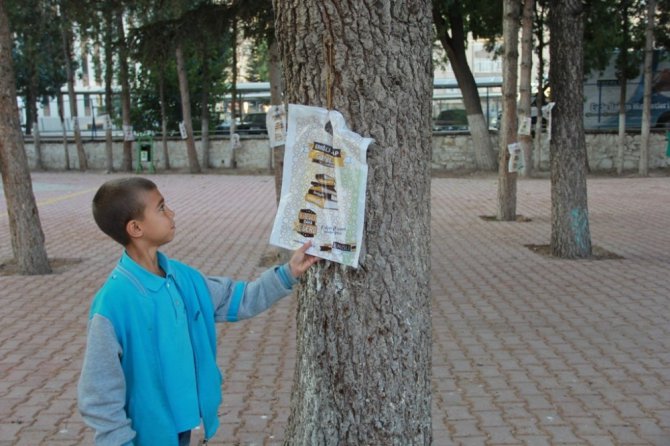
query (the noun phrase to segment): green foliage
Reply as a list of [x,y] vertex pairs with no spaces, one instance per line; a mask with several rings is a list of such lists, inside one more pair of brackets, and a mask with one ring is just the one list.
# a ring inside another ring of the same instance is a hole
[[61,34],[54,11],[46,8],[45,4],[37,0],[16,0],[7,2],[9,18],[14,36],[12,52],[15,66],[18,95],[27,96],[32,75],[37,75],[37,96],[55,96],[66,80],[64,56],[61,44]]
[[[615,55],[616,76],[631,79],[639,75],[642,60],[644,56],[643,51],[645,42],[646,12],[647,2],[643,0],[593,0],[585,4],[585,74],[594,71],[603,71]],[[660,30],[667,32],[668,21],[663,18],[667,13],[667,9],[670,4],[670,0],[659,0],[657,8],[659,20],[656,26],[657,36],[661,36]],[[662,37],[656,47],[663,46],[666,38]]]
[[452,37],[461,33],[465,39],[463,44],[466,45],[468,32],[472,34],[475,39],[483,38],[488,40],[490,49],[494,47],[496,39],[502,34],[502,0],[495,0],[486,2],[482,2],[478,0],[435,0],[433,3],[434,14],[439,14],[443,19],[446,26],[444,29],[437,29],[438,37],[440,33],[446,32]]
[[264,82],[268,81],[268,44],[266,40],[259,40],[251,48],[250,54],[247,67],[249,71],[248,81],[252,82]]
[[657,0],[657,9],[655,29],[655,38],[656,48],[663,48],[669,51],[670,47],[670,0]]
[[[204,106],[212,109],[211,104],[221,100],[226,90],[225,77],[231,54],[229,43],[231,13],[229,7],[205,2],[197,2],[194,9],[187,9],[186,3],[172,3],[172,7],[158,11],[151,9],[143,10],[138,17],[139,24],[131,29],[128,36],[130,44],[132,58],[140,64],[133,87],[133,123],[138,130],[159,130],[161,125],[159,87],[159,76],[163,76],[168,128],[176,129],[181,118],[180,94],[174,57],[177,42],[181,42],[186,61],[186,69],[190,90],[191,110],[199,110]],[[208,104],[202,104],[202,92],[206,85],[210,92]],[[196,112],[193,116],[194,129],[200,126],[200,114]]]

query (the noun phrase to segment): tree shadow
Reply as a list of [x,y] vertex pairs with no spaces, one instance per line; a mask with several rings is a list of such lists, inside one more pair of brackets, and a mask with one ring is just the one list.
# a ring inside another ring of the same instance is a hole
[[[49,258],[49,264],[52,270],[52,274],[61,274],[68,270],[72,267],[82,262],[85,259],[77,258]],[[20,275],[17,263],[15,259],[4,259],[0,261],[0,276],[9,276]]]

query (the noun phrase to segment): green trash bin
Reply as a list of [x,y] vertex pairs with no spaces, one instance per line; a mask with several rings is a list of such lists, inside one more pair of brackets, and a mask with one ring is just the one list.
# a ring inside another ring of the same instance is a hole
[[139,134],[136,139],[136,157],[137,161],[136,168],[136,172],[139,173],[145,170],[149,171],[151,173],[155,173],[154,156],[154,141],[153,134],[148,132]]
[[666,157],[669,157],[670,159],[670,131],[667,131],[666,134],[667,147],[666,150]]

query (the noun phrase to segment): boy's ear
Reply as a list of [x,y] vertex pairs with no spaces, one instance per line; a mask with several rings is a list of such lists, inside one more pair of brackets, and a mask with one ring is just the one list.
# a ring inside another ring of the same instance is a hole
[[126,231],[131,238],[137,238],[142,236],[143,235],[143,231],[141,226],[137,220],[131,220],[127,223],[126,227]]

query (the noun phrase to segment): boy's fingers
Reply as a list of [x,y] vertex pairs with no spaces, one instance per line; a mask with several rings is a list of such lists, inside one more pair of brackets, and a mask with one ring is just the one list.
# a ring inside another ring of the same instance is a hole
[[309,240],[306,242],[299,248],[298,249],[299,252],[304,253],[311,247],[313,241]]

